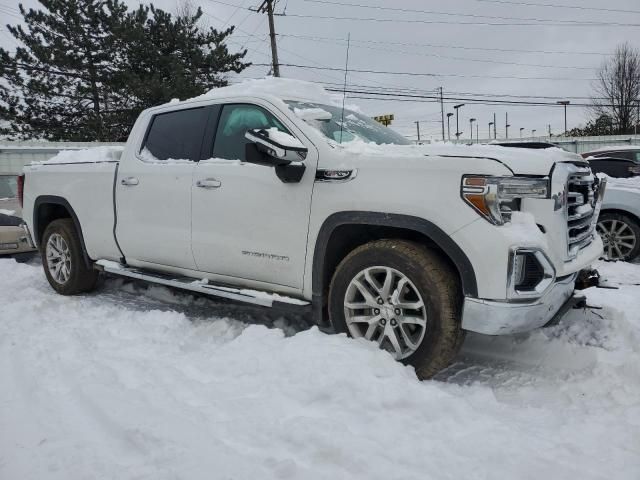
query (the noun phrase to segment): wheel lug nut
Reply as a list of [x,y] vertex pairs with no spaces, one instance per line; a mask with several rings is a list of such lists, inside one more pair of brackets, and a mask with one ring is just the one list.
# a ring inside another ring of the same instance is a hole
[[377,301],[378,304],[381,305],[385,302],[384,301],[382,298],[378,298]]
[[398,308],[397,307],[394,311],[396,315],[400,315],[401,314],[401,310]]
[[397,321],[395,319],[391,319],[391,322],[390,322],[392,326],[396,326],[397,325]]
[[384,326],[386,324],[386,320],[385,319],[381,319],[380,322],[380,324]]
[[376,309],[378,308],[374,309],[374,313],[375,315],[379,315],[380,313],[380,309]]

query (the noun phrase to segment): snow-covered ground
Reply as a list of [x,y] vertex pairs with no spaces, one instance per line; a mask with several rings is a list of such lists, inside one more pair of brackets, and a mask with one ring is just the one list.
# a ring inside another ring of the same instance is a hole
[[69,298],[52,293],[38,264],[24,265],[0,259],[0,478],[8,480],[45,479],[379,479],[640,479],[640,265],[602,264],[598,267],[618,290],[592,289],[587,292],[590,305],[601,306],[601,310],[571,312],[559,326],[521,336],[494,338],[470,334],[457,363],[433,381],[419,382],[412,372],[366,342],[322,334],[316,329],[299,331],[305,320],[113,279],[107,280],[95,294]]

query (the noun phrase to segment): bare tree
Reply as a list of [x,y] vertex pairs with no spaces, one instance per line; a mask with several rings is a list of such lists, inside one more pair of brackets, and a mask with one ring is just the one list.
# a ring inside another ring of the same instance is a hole
[[595,92],[593,100],[593,108],[594,120],[606,115],[612,119],[616,131],[621,134],[632,133],[634,125],[638,123],[637,111],[640,100],[640,51],[625,42],[617,47],[612,57],[606,60],[599,69],[595,83],[593,87]]

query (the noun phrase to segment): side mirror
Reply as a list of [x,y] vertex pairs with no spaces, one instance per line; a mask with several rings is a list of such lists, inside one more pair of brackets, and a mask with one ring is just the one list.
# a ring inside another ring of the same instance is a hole
[[306,157],[308,150],[294,137],[276,129],[253,129],[246,132],[245,138],[251,142],[246,144],[246,161],[255,164],[275,167],[276,174],[283,183],[296,183],[301,180],[306,169],[303,161]]
[[[268,130],[264,129],[254,129],[248,130],[245,134],[245,138],[256,145],[258,151],[262,152],[268,158],[256,163],[270,163],[274,165],[282,165],[297,161],[298,162],[302,161],[306,158],[307,148],[294,137],[274,128]],[[252,161],[248,157],[247,161]]]

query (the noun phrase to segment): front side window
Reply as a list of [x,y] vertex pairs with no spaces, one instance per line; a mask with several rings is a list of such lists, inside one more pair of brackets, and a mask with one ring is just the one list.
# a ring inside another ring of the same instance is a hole
[[223,106],[218,125],[214,143],[213,156],[215,158],[244,161],[246,159],[245,152],[245,145],[250,142],[245,137],[246,132],[251,129],[266,129],[275,128],[280,131],[291,135],[284,125],[273,115],[263,108],[256,105],[244,104],[232,104]]
[[146,150],[154,160],[200,160],[200,154],[208,113],[207,108],[194,108],[158,114],[153,117],[142,150]]

